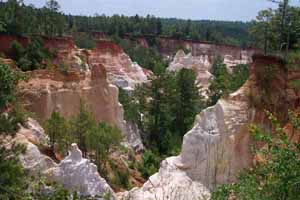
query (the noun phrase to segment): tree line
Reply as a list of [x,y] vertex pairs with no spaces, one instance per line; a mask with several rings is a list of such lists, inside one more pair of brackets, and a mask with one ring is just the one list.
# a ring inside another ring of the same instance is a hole
[[271,0],[273,2],[278,4],[278,8],[274,9],[268,9],[260,11],[253,26],[250,30],[251,33],[255,39],[256,45],[257,46],[264,50],[265,55],[266,54],[280,53],[284,52],[285,58],[290,50],[295,50],[300,48],[300,7],[290,5],[290,0],[285,0],[281,1]]
[[94,31],[104,32],[111,37],[115,35],[122,37],[127,34],[131,36],[150,36],[154,37],[163,36],[167,36],[182,39],[204,40],[213,42],[224,43],[246,46],[250,45],[251,39],[248,30],[252,24],[247,22],[235,22],[217,21],[201,20],[195,21],[191,20],[171,19],[167,19],[156,17],[152,15],[148,15],[144,17],[137,15],[129,17],[122,15],[117,15],[109,16],[96,14],[93,16],[76,16],[62,13],[61,8],[57,1],[53,0],[48,0],[42,8],[37,8],[33,5],[25,5],[23,0],[9,0],[6,2],[0,2],[0,33],[19,34],[31,35],[40,34],[50,36],[73,35],[77,35],[81,32],[90,33]]

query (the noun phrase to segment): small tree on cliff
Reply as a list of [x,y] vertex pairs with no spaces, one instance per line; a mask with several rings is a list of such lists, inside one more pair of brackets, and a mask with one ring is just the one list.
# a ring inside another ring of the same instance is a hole
[[93,152],[95,162],[99,168],[99,171],[105,174],[106,165],[107,163],[109,154],[112,149],[119,146],[121,142],[122,138],[122,136],[121,132],[118,128],[111,126],[104,122],[103,122],[88,128],[90,128],[86,137],[87,146],[89,150],[89,152]]
[[178,94],[176,99],[177,101],[175,104],[174,111],[176,114],[175,124],[174,125],[181,136],[182,136],[190,129],[196,115],[204,106],[203,98],[199,94],[199,88],[195,85],[196,79],[196,75],[193,70],[185,69],[181,69],[176,75],[176,90]]
[[86,139],[90,132],[91,128],[96,126],[96,122],[92,114],[89,112],[87,107],[85,103],[81,99],[80,106],[80,110],[78,115],[71,121],[72,131],[72,135],[75,137],[80,149],[81,149],[83,153],[83,157],[86,157],[87,155],[87,145],[86,143],[87,139]]
[[50,139],[50,145],[53,152],[57,149],[55,149],[56,144],[60,153],[65,154],[66,149],[68,149],[68,145],[71,141],[71,139],[67,136],[69,136],[68,131],[69,133],[69,128],[67,120],[66,120],[57,112],[53,112],[50,118],[46,123],[46,127],[45,128],[48,135]]

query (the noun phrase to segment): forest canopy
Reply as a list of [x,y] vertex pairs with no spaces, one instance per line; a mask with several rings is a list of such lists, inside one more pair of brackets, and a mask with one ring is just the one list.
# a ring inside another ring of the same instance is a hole
[[109,16],[96,14],[93,16],[76,16],[62,13],[60,5],[54,0],[50,0],[41,8],[36,8],[33,4],[25,5],[22,0],[9,0],[6,2],[0,2],[0,32],[5,33],[21,35],[32,35],[37,34],[50,36],[73,35],[82,32],[90,33],[95,31],[99,32],[103,32],[110,36],[116,35],[121,37],[128,33],[131,36],[150,36],[154,37],[161,36],[166,36],[181,39],[185,39],[202,40],[220,43],[224,43],[245,46],[251,45],[251,37],[248,31],[252,24],[251,22],[238,22],[222,21],[200,20],[195,21],[191,20],[185,20],[173,18],[159,18],[152,15],[148,15],[144,17],[136,15],[132,16],[117,15]]

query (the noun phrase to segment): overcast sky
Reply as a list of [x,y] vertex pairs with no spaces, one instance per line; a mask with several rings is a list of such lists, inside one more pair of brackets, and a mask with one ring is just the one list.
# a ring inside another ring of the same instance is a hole
[[[269,2],[266,0],[58,0],[64,12],[67,13],[87,15],[94,15],[95,13],[108,15],[119,14],[130,16],[137,14],[144,16],[150,14],[161,17],[172,17],[188,19],[207,19],[241,21],[248,21],[254,19],[259,10],[274,6],[274,4]],[[33,4],[38,7],[43,6],[47,0],[23,0],[27,4]]]

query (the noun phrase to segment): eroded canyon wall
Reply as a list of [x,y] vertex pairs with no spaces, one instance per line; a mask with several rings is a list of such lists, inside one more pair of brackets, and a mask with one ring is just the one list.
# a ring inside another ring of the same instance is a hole
[[[250,68],[250,79],[237,91],[226,98],[219,100],[217,104],[202,111],[196,118],[193,128],[184,136],[181,153],[178,156],[169,158],[162,162],[159,172],[149,178],[142,188],[136,188],[123,195],[129,197],[133,200],[137,200],[143,198],[151,200],[162,199],[166,196],[173,196],[172,191],[178,190],[180,194],[192,199],[189,195],[190,191],[194,187],[184,186],[183,178],[190,181],[189,185],[191,186],[195,183],[202,183],[198,187],[199,192],[205,188],[212,190],[222,184],[231,183],[235,181],[239,173],[253,165],[254,157],[251,151],[252,140],[249,131],[249,125],[253,123],[262,125],[266,128],[270,127],[267,122],[268,120],[264,109],[270,110],[281,122],[285,126],[288,110],[296,107],[299,103],[298,89],[291,90],[290,81],[300,80],[299,73],[300,70],[291,70],[286,68],[283,64],[282,60],[272,57],[267,57],[260,55],[255,55]],[[271,77],[269,84],[272,89],[269,94],[272,101],[268,103],[263,101],[256,102],[251,96],[259,96],[264,95],[261,85],[261,76],[265,77],[269,75],[262,70],[264,68],[270,69],[270,65],[272,69],[276,69]],[[177,185],[177,180],[182,180],[183,185]],[[170,180],[165,184],[161,184],[165,180]],[[203,199],[203,196],[198,196],[197,199]],[[187,190],[181,191],[181,186]]]
[[91,65],[103,64],[105,67],[107,72],[108,80],[112,83],[126,90],[132,90],[139,84],[143,83],[148,82],[148,77],[149,73],[152,74],[148,70],[144,69],[130,59],[130,57],[124,52],[122,48],[112,42],[103,40],[98,40],[96,43],[96,48],[90,51],[90,54],[88,58],[88,63]]
[[[68,37],[58,38],[44,38],[43,39],[45,47],[56,55],[51,61],[50,69],[38,70],[27,72],[28,80],[21,82],[19,86],[22,99],[26,108],[35,114],[37,118],[43,122],[51,116],[52,112],[56,111],[66,118],[71,118],[77,115],[79,111],[81,101],[84,101],[89,109],[95,117],[97,121],[104,121],[116,126],[122,131],[130,146],[137,151],[143,150],[143,146],[141,139],[138,133],[129,128],[123,118],[123,109],[118,99],[118,90],[117,86],[132,90],[136,85],[148,80],[146,75],[146,71],[132,61],[123,51],[120,47],[111,42],[103,41],[98,41],[95,49],[89,50],[78,49],[74,43],[73,39]],[[20,40],[16,37],[8,41]],[[10,45],[6,45],[8,49]],[[117,84],[120,82],[125,84]]]

